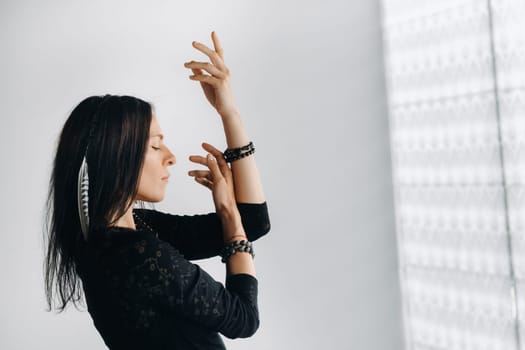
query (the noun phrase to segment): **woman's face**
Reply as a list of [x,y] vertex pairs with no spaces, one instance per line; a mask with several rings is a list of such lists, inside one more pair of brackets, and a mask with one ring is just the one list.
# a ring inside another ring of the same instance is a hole
[[176,158],[163,142],[162,131],[155,116],[152,116],[149,139],[147,145],[146,153],[143,167],[140,175],[138,192],[135,199],[151,202],[160,202],[164,197],[169,174],[167,167],[175,164]]

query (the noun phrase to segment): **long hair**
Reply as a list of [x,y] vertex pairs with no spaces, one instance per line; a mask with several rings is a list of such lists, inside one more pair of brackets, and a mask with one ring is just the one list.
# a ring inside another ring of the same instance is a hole
[[[78,260],[85,242],[80,223],[77,198],[78,174],[84,155],[88,164],[89,188],[89,235],[114,224],[134,204],[148,140],[153,108],[150,103],[131,96],[104,95],[87,97],[74,108],[64,125],[59,138],[50,180],[45,212],[44,245],[47,249],[44,262],[45,291],[50,312],[52,308],[53,290],[55,286],[60,297],[59,312],[62,312],[71,300],[76,308],[76,302],[81,300],[83,294],[79,273]],[[93,129],[92,138],[88,144],[90,129]]]

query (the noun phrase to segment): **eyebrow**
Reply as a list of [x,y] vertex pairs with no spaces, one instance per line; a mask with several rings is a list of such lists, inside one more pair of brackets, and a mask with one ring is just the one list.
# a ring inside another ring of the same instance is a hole
[[157,134],[155,135],[150,135],[150,138],[155,137],[160,137],[161,140],[163,140],[164,136],[163,134]]

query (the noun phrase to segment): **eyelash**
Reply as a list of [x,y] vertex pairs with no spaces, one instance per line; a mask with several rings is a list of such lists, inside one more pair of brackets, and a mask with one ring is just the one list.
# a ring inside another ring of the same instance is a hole
[[152,146],[153,149],[157,151],[160,150],[160,146],[159,148]]

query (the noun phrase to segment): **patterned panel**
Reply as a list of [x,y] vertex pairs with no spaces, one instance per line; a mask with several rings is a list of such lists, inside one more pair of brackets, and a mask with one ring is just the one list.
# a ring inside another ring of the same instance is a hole
[[[525,319],[525,297],[519,295],[525,286],[525,191],[522,180],[525,176],[525,120],[525,39],[525,0],[470,0],[466,1],[440,0],[383,0],[383,27],[386,79],[388,90],[396,218],[407,349],[483,349],[518,350],[525,337],[525,332],[518,333],[518,319]],[[513,287],[518,283],[518,298]]]
[[517,282],[518,310],[518,318],[520,322],[519,332],[520,348],[525,350],[525,328],[523,324],[525,317],[525,265],[525,233],[524,228],[525,214],[524,197],[525,173],[525,31],[525,0],[492,0],[494,56],[496,63],[495,77],[498,89],[498,97],[502,134],[502,146],[504,159],[506,184],[509,198],[509,221],[511,237],[513,265]]

